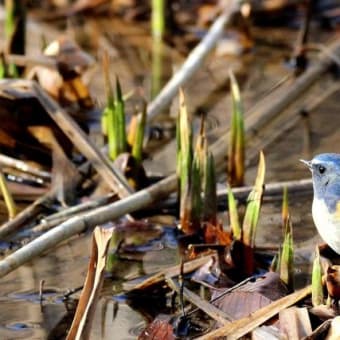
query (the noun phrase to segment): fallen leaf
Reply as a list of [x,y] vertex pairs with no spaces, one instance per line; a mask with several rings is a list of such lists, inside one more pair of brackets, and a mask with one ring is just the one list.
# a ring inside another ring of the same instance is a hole
[[[278,274],[273,272],[269,272],[259,278],[254,282],[249,282],[243,286],[233,291],[221,298],[215,301],[213,304],[222,310],[234,316],[235,320],[249,315],[255,311],[286,295],[288,291],[286,287],[280,279]],[[214,299],[223,292],[220,290],[212,293],[212,299]]]
[[154,321],[142,331],[143,332],[139,335],[138,340],[173,340],[176,338],[173,334],[173,328],[171,324],[169,323],[170,319],[170,317],[161,315],[154,319]]
[[92,242],[92,248],[90,261],[88,266],[88,270],[85,282],[78,304],[77,308],[70,330],[66,339],[69,340],[89,339],[91,326],[95,310],[96,305],[102,285],[104,276],[104,273],[106,265],[107,251],[113,232],[113,228],[107,229],[96,227],[93,233]]

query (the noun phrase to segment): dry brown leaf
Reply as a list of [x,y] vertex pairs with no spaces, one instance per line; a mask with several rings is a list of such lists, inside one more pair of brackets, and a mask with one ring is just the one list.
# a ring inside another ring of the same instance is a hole
[[312,333],[312,329],[307,308],[299,308],[294,306],[283,310],[279,312],[280,328],[286,335],[288,339],[301,339],[308,336]]
[[88,266],[88,270],[84,286],[80,297],[75,315],[70,330],[66,339],[68,340],[83,339],[89,339],[92,320],[94,315],[96,305],[103,282],[103,276],[106,264],[107,250],[113,232],[113,228],[107,229],[96,227],[93,233],[92,244],[91,258]]
[[336,316],[332,321],[330,327],[330,329],[327,335],[326,340],[338,340],[340,337],[340,316]]
[[335,301],[339,301],[340,297],[340,266],[338,265],[333,265],[327,268],[326,285],[329,296],[335,300]]
[[[268,272],[262,277],[258,279],[254,282],[250,282],[238,289],[234,291],[213,303],[220,309],[229,313],[234,316],[235,320],[249,315],[255,311],[286,295],[288,291],[284,284],[281,281],[278,274],[273,272]],[[214,300],[215,295],[220,295],[221,291],[220,291],[212,296]]]
[[164,316],[158,316],[150,325],[144,329],[140,335],[139,334],[138,340],[149,340],[153,339],[162,340],[174,340],[175,336],[173,334],[173,328],[171,324],[169,323],[170,319],[170,317]]

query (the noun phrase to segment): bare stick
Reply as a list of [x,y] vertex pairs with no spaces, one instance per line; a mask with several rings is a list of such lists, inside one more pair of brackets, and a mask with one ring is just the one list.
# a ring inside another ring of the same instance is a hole
[[107,183],[114,192],[117,192],[120,197],[127,197],[132,191],[132,190],[124,176],[121,173],[100,151],[88,138],[85,133],[71,117],[48,95],[45,92],[37,83],[32,82],[31,85],[40,103],[50,116],[75,146],[79,150],[80,150],[87,159],[92,163],[94,167]]
[[39,198],[26,208],[19,213],[14,219],[7,222],[0,227],[0,239],[4,239],[6,237],[10,234],[13,233],[26,223],[32,219],[45,209],[45,207],[49,201],[54,199],[55,195],[55,190],[50,190],[49,192]]
[[33,233],[40,233],[46,231],[63,222],[74,215],[78,215],[82,213],[86,210],[91,210],[96,208],[102,206],[110,201],[114,195],[112,192],[102,197],[99,197],[95,199],[67,208],[50,215],[42,219],[40,223],[32,228],[31,231]]
[[238,339],[251,331],[265,322],[269,319],[274,316],[282,310],[294,304],[300,300],[311,294],[311,285],[284,297],[275,301],[268,305],[256,311],[249,316],[235,321],[209,333],[197,338],[197,340],[203,340],[214,339],[218,337],[224,337],[228,340],[234,340]]
[[51,180],[51,175],[50,173],[46,171],[40,170],[27,164],[26,162],[1,154],[0,155],[0,163],[1,165],[13,168],[23,172],[28,173],[49,181]]
[[[259,130],[272,119],[282,112],[310,88],[316,81],[320,79],[321,75],[329,69],[333,62],[333,59],[329,57],[329,54],[334,55],[340,55],[340,38],[329,46],[327,46],[328,54],[321,53],[318,62],[305,71],[294,83],[279,89],[279,93],[273,92],[270,98],[266,98],[253,108],[253,109],[246,113],[245,126],[247,140],[251,139],[257,132]],[[224,155],[229,138],[229,132],[226,132],[213,146],[213,150],[215,153],[215,158],[221,159],[220,157]]]
[[47,216],[42,219],[45,221],[53,221],[53,220],[65,217],[66,218],[70,217],[76,214],[85,210],[89,210],[105,204],[109,202],[114,196],[115,198],[115,194],[111,193],[106,194],[106,195],[94,198],[73,206],[64,209],[53,214]]
[[9,54],[11,55],[5,55],[6,60],[19,66],[41,66],[56,70],[57,68],[57,62],[50,57],[42,56],[32,56],[13,54]]
[[0,169],[0,189],[6,205],[8,211],[9,219],[11,220],[16,217],[15,216],[17,211],[17,208],[12,195],[11,191],[9,190],[7,182],[5,177],[3,173],[1,167]]
[[[183,292],[184,298],[202,310],[213,319],[222,324],[223,325],[227,325],[231,323],[231,322],[227,320],[232,320],[232,317],[220,309],[206,301],[202,299],[196,294],[189,290],[188,288],[184,287]],[[175,290],[179,294],[180,292],[180,288],[178,284],[171,278],[167,276],[166,281],[169,285],[171,289]]]
[[[172,277],[180,275],[180,265],[175,265],[162,270],[148,277],[143,281],[136,284],[133,280],[124,283],[123,286],[124,290],[130,291],[133,290],[141,290],[164,281],[165,277]],[[211,259],[212,255],[217,253],[207,255],[185,262],[183,268],[183,273],[187,273],[191,272],[205,264]]]
[[147,110],[148,120],[151,120],[170,104],[171,100],[177,95],[179,89],[198,69],[201,65],[204,59],[215,46],[222,34],[225,26],[229,21],[231,17],[238,9],[238,5],[239,1],[233,0],[227,3],[227,7],[214,23],[211,27],[208,33],[196,47],[192,51],[182,66],[164,87],[157,97],[149,104]]
[[[56,194],[57,188],[52,187],[47,193],[35,200],[32,204],[28,206],[17,215],[14,219],[7,222],[0,226],[0,239],[4,239],[15,232],[23,226],[25,225],[33,219],[40,213],[56,198]],[[85,172],[87,168],[89,163],[85,162],[84,164],[80,165],[78,169],[80,173]],[[80,181],[83,179],[79,179]]]
[[121,200],[103,207],[98,208],[82,216],[77,216],[70,219],[44,234],[7,257],[0,262],[0,278],[31,259],[50,249],[59,243],[87,229],[117,218],[121,216],[138,210],[146,207],[160,200],[176,189],[177,183],[176,175],[172,175],[152,186],[146,189],[137,192]]
[[[309,191],[312,190],[312,179],[303,179],[301,180],[286,181],[274,183],[269,183],[265,185],[265,196],[282,194],[283,189],[286,187],[288,191],[292,193],[295,192]],[[250,192],[254,187],[248,186],[246,187],[232,188],[233,195],[238,198],[243,198],[247,197]],[[228,192],[228,188],[222,188],[224,189],[219,189],[217,193],[219,198],[220,199],[227,196]]]

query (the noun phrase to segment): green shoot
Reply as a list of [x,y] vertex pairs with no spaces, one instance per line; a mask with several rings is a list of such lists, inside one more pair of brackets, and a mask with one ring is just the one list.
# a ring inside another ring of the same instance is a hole
[[[5,22],[6,51],[7,54],[14,54],[25,55],[25,46],[26,24],[26,8],[25,1],[19,0],[5,0],[5,15],[6,13]],[[15,64],[12,63],[8,65],[8,72],[10,77],[18,77],[20,72]]]
[[207,152],[205,158],[205,166],[203,182],[203,191],[204,195],[203,197],[204,201],[203,208],[203,221],[208,222],[215,226],[217,225],[217,203],[216,184],[215,163],[213,155],[211,152]]
[[189,180],[185,194],[181,198],[181,228],[185,234],[191,234],[196,232],[200,229],[201,223],[202,211],[201,188],[201,181],[199,161],[198,157],[195,157],[192,166],[191,174],[190,175]]
[[263,195],[264,189],[265,165],[265,159],[262,151],[261,153],[259,162],[257,175],[254,188],[250,193],[248,197],[248,201],[244,218],[242,228],[242,236],[244,247],[245,270],[246,274],[251,275],[254,271],[254,259],[253,252],[255,241],[256,230],[259,218]]
[[143,108],[141,113],[138,116],[138,118],[136,130],[136,134],[132,148],[132,154],[136,161],[138,165],[142,162],[143,145],[145,128],[146,122],[146,111],[147,113],[146,107],[146,103],[144,102]]
[[312,277],[312,304],[314,307],[317,306],[322,305],[324,302],[323,286],[322,281],[322,267],[320,261],[320,256],[319,249],[317,246],[315,252],[315,257],[313,262]]
[[152,0],[152,4],[151,2],[152,8],[152,35],[154,39],[158,39],[161,40],[164,34],[165,28],[165,12],[166,0]]
[[288,205],[288,194],[287,187],[284,187],[283,191],[282,208],[282,220],[283,226],[286,226],[288,217],[289,216]]
[[118,155],[122,153],[127,151],[127,139],[126,135],[125,118],[125,106],[120,83],[118,77],[116,77],[116,85],[115,100],[114,102],[116,119],[117,127],[116,125],[117,141],[117,153]]
[[232,71],[230,71],[230,81],[232,101],[232,112],[230,132],[230,138],[228,152],[228,181],[231,186],[242,186],[244,183],[244,177],[245,167],[244,163],[245,155],[245,143],[244,130],[243,111],[240,92],[237,82],[234,75]]
[[283,245],[280,260],[280,277],[283,282],[287,284],[287,285],[293,291],[294,281],[294,250],[293,243],[292,226],[289,215],[286,224]]
[[190,173],[192,168],[193,149],[192,144],[192,129],[187,110],[185,102],[184,94],[181,89],[179,93],[180,101],[179,124],[179,129],[177,133],[177,141],[180,143],[177,147],[178,152],[177,159],[178,163],[176,168],[179,170],[180,178],[180,197],[186,193],[189,182]]
[[10,191],[8,187],[7,182],[3,173],[1,169],[0,170],[0,186],[1,192],[7,208],[10,220],[14,218],[16,215],[17,210],[15,202]]
[[257,175],[254,188],[250,193],[248,197],[248,201],[242,227],[243,233],[243,243],[253,248],[254,247],[256,228],[258,223],[260,211],[264,189],[265,165],[265,160],[263,152],[261,152],[259,162]]
[[242,236],[242,229],[240,224],[238,211],[237,208],[237,204],[233,193],[231,188],[229,186],[228,189],[228,200],[229,216],[230,224],[234,240],[241,240]]

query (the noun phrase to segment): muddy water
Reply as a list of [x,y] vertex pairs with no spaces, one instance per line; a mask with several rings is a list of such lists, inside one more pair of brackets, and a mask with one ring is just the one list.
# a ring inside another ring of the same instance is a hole
[[[81,286],[84,281],[89,254],[90,237],[86,235],[76,238],[58,247],[49,253],[18,269],[0,280],[0,339],[36,339],[57,338],[53,330],[67,318],[67,310],[71,306],[66,306],[62,297],[68,290]],[[209,113],[208,124],[216,133],[223,131],[220,125],[227,125],[229,101],[225,96],[228,89],[228,69],[231,65],[243,70],[244,86],[247,91],[245,95],[245,105],[249,107],[278,80],[289,71],[282,62],[284,55],[289,54],[289,49],[278,48],[271,50],[258,48],[253,54],[240,58],[219,58],[213,61],[209,61],[187,86],[190,109],[195,113],[204,112]],[[264,148],[267,164],[267,182],[304,178],[309,176],[309,172],[297,161],[301,158],[322,152],[338,151],[340,136],[337,132],[340,124],[340,116],[336,114],[337,93],[328,102],[323,104],[309,116],[308,120],[301,120],[289,129],[286,134]],[[178,260],[177,252],[173,245],[162,238],[159,248],[141,255],[143,266],[134,261],[124,261],[116,270],[115,280],[107,280],[95,314],[91,338],[96,339],[135,339],[147,319],[129,306],[124,300],[113,298],[113,293],[120,293],[123,277],[133,277],[142,272],[146,273],[155,271]],[[290,197],[290,206],[294,230],[294,236],[298,247],[296,272],[300,274],[305,272],[315,243],[319,241],[311,219],[311,194]],[[280,200],[274,199],[265,202],[262,211],[259,231],[257,235],[257,244],[264,246],[278,245],[282,238],[280,214]],[[124,61],[120,65],[119,54],[112,59],[123,74],[122,78],[125,88],[129,89],[134,84],[150,84],[149,71],[145,57],[150,49],[142,56],[143,46],[129,46],[127,53],[132,58],[139,58],[140,67],[136,70]],[[167,173],[174,170],[174,145],[169,145],[157,153],[147,163],[151,171]],[[247,182],[252,183],[256,169],[252,161],[247,174]],[[45,280],[43,304],[40,304],[38,292],[41,280]],[[103,87],[96,76],[97,83],[92,83],[94,90]],[[293,39],[296,32],[289,31],[286,38]],[[100,95],[97,101],[102,102]],[[113,38],[109,41],[114,44]],[[136,36],[140,38],[140,32]]]

